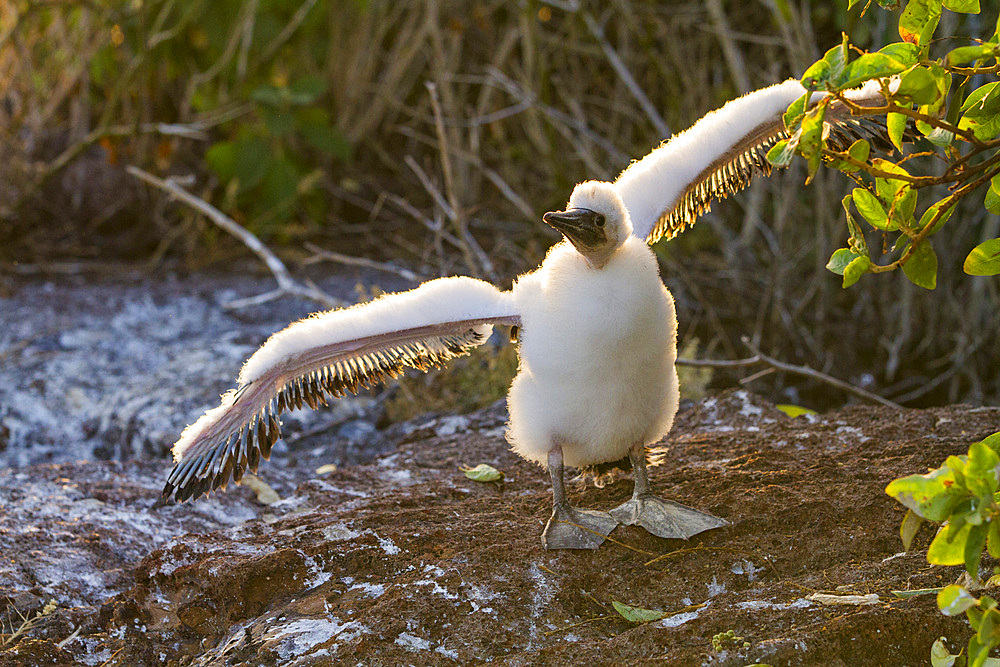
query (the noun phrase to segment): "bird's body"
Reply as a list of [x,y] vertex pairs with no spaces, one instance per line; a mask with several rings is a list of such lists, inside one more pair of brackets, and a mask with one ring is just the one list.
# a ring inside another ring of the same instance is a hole
[[516,280],[512,294],[522,322],[519,338],[519,370],[507,396],[510,415],[508,438],[514,450],[523,457],[544,465],[553,442],[562,442],[565,464],[578,467],[620,459],[637,443],[652,444],[668,433],[680,398],[674,363],[676,356],[676,320],[672,298],[660,279],[655,256],[646,244],[632,236],[601,270],[593,269],[568,241],[552,247],[539,269]]
[[[619,523],[642,526],[660,537],[684,538],[727,523],[723,520],[653,495],[646,472],[645,447],[667,435],[678,407],[679,393],[675,369],[677,325],[673,300],[660,279],[657,261],[647,244],[679,233],[717,200],[747,185],[753,174],[770,172],[762,154],[785,134],[780,112],[806,90],[793,81],[754,92],[723,107],[627,168],[615,183],[589,181],[576,185],[565,211],[546,213],[542,219],[564,235],[537,269],[518,278],[509,293],[473,278],[455,277],[430,281],[409,292],[386,295],[369,304],[317,314],[272,336],[244,365],[237,388],[185,430],[174,447],[175,462],[163,494],[182,501],[239,481],[246,469],[255,470],[281,432],[278,415],[291,407],[313,406],[397,375],[407,366],[426,370],[484,343],[495,324],[519,326],[520,365],[508,395],[510,443],[517,454],[547,467],[552,480],[554,509],[542,537],[546,548],[596,548]],[[563,465],[582,466],[615,461],[627,454],[635,474],[633,497],[609,513],[572,508],[563,487]],[[842,104],[827,109],[827,128],[843,141],[870,130]],[[877,84],[847,94],[856,106],[879,106],[884,102]]]

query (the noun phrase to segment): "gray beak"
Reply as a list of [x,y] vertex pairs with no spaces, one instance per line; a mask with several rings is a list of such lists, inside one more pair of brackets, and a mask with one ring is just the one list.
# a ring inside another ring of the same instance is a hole
[[605,232],[605,217],[589,209],[581,208],[571,208],[564,211],[548,212],[543,215],[543,221],[561,233],[575,245],[581,251],[593,250],[602,247],[607,241],[607,236]]

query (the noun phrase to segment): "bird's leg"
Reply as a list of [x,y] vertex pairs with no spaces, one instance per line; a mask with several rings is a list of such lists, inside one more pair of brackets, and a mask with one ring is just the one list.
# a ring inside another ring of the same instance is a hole
[[553,493],[553,512],[542,535],[543,546],[547,549],[597,549],[605,538],[618,524],[607,512],[579,509],[571,507],[566,497],[563,478],[563,458],[561,445],[555,444],[549,452],[548,459],[548,470],[552,481]]
[[635,484],[632,498],[610,512],[611,516],[624,525],[639,525],[658,537],[687,539],[694,535],[707,530],[728,525],[727,521],[672,501],[660,499],[651,492],[646,465],[645,448],[641,443],[630,448],[629,456],[634,473]]

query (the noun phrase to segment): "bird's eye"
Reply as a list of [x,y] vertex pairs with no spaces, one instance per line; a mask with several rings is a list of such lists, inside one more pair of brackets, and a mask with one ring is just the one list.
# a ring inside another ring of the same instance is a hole
[[600,214],[598,214],[595,219],[595,223],[597,227],[603,227],[605,224],[605,216]]

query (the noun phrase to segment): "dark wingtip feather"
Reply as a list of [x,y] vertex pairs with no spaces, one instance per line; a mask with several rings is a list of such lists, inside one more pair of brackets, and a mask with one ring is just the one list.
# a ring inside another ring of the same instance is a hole
[[[440,365],[451,358],[465,354],[486,340],[474,327],[460,333],[430,336],[337,360],[324,367],[291,379],[278,389],[258,411],[244,423],[206,450],[199,445],[200,454],[184,456],[172,467],[162,497],[183,502],[226,487],[230,480],[239,483],[246,471],[256,472],[261,459],[269,459],[273,445],[280,437],[280,422],[276,416],[286,409],[326,405],[329,398],[337,398],[398,376],[406,365],[423,369]],[[246,386],[237,389],[234,396],[238,401],[246,390]]]

